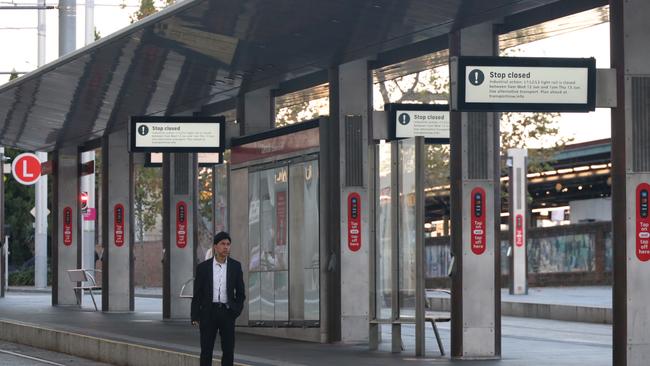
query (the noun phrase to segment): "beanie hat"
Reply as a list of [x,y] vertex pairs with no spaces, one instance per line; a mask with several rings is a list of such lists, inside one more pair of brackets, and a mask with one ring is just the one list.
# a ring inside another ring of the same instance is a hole
[[222,240],[227,239],[231,242],[232,241],[230,236],[227,232],[221,231],[214,236],[213,245],[219,244],[218,243]]

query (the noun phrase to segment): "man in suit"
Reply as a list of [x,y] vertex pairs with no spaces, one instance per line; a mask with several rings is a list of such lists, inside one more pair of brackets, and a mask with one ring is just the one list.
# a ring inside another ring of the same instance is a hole
[[241,263],[229,257],[231,244],[231,239],[228,233],[220,232],[214,236],[213,245],[214,257],[199,264],[196,268],[193,296],[191,306],[191,320],[193,325],[198,325],[200,330],[201,355],[200,360],[200,366],[208,366],[212,364],[212,355],[217,331],[220,335],[222,354],[221,366],[233,365],[235,336],[235,320],[241,313],[244,305],[245,293]]

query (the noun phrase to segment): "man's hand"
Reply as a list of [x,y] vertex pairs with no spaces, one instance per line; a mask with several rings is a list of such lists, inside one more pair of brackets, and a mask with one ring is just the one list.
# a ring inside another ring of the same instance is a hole
[[199,325],[199,321],[191,321],[191,323],[193,326],[197,326]]

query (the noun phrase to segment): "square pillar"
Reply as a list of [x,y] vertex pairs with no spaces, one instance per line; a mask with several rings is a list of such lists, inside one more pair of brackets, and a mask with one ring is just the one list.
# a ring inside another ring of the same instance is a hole
[[358,60],[339,66],[337,84],[338,92],[338,132],[339,148],[340,194],[338,198],[340,205],[340,296],[341,316],[340,320],[341,340],[346,343],[369,342],[369,333],[370,275],[369,271],[370,261],[370,246],[374,241],[370,229],[370,220],[373,216],[370,187],[369,140],[369,117],[368,113],[370,106],[368,65],[366,60]]
[[56,170],[53,186],[54,198],[53,202],[54,226],[52,232],[52,256],[53,268],[52,305],[76,305],[77,301],[73,288],[79,285],[70,281],[66,271],[81,268],[80,226],[79,173],[79,155],[77,146],[63,147],[54,153],[54,159]]
[[610,0],[611,65],[616,71],[617,107],[612,109],[612,221],[614,261],[613,306],[613,365],[639,366],[647,365],[650,359],[650,283],[650,219],[648,203],[650,191],[650,65],[648,61],[650,54],[648,38],[650,27],[647,16],[650,12],[650,2],[643,0]]
[[[196,154],[184,153],[165,153],[163,160],[163,245],[164,249],[163,270],[163,319],[190,319],[191,298],[180,298],[182,286],[194,277],[195,266],[197,258],[194,242],[197,235],[197,229],[195,219],[197,215],[197,170],[198,166]],[[187,286],[185,293],[192,294],[192,285],[191,281]],[[199,260],[203,261],[203,252]]]
[[133,204],[133,171],[132,156],[128,151],[127,128],[106,135],[103,140],[102,147],[103,164],[102,169],[102,227],[103,262],[102,283],[102,310],[112,312],[134,311],[134,282],[133,257],[134,231],[132,210]]
[[[499,226],[500,222],[499,151],[499,117],[494,113],[472,112],[452,112],[450,137],[451,151],[451,207],[452,229],[451,234],[452,252],[455,261],[452,278],[451,354],[453,358],[466,359],[486,359],[499,358],[501,353],[500,336],[500,254]],[[497,45],[493,24],[481,24],[453,32],[450,41],[450,56],[496,56]]]

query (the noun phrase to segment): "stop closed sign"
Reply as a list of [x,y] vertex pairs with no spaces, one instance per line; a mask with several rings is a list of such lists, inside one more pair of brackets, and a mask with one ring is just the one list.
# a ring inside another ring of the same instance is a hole
[[29,153],[24,153],[17,156],[12,163],[12,173],[15,179],[20,183],[24,185],[31,185],[37,182],[41,174],[41,163],[39,159],[35,154]]

